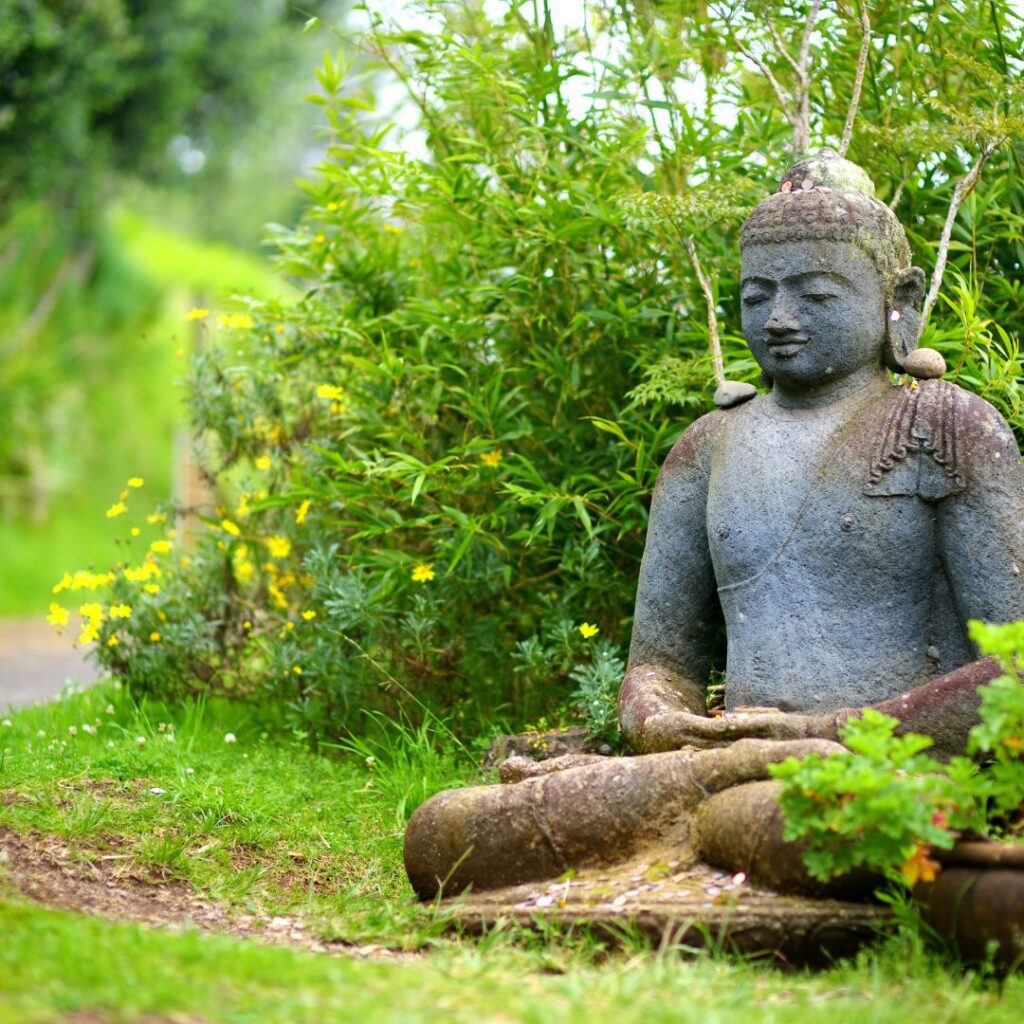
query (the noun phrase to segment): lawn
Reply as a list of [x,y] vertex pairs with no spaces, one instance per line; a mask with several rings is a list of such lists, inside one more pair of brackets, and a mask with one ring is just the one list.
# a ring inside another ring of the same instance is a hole
[[813,975],[706,954],[687,958],[629,936],[615,950],[584,934],[560,935],[501,929],[481,939],[449,934],[436,914],[412,900],[401,866],[401,837],[407,815],[427,794],[480,776],[472,758],[425,730],[391,728],[355,748],[310,752],[304,738],[238,705],[200,701],[178,708],[133,703],[123,690],[105,685],[10,715],[0,727],[0,845],[9,852],[0,872],[0,1022],[65,1021],[582,1020],[739,1022],[756,1013],[758,1021],[1013,1021],[1024,1017],[1024,981],[1015,977],[1001,987],[928,952],[911,932],[901,934],[850,962]]

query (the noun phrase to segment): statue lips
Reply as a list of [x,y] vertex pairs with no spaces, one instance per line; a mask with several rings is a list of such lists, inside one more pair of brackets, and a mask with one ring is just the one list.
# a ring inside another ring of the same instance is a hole
[[802,336],[770,336],[766,343],[767,350],[774,356],[785,359],[794,356],[809,344],[809,338]]

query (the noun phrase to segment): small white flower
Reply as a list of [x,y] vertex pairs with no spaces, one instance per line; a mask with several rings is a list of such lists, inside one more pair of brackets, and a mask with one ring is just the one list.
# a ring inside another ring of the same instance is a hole
[[142,736],[139,736],[134,739],[136,744],[141,747],[144,746],[146,742],[146,738]]
[[224,743],[236,743],[236,738],[234,734],[229,732],[224,735]]
[[161,795],[165,794],[166,790],[161,787],[151,787],[149,792],[154,795]]
[[122,689],[122,682],[118,679],[114,679],[111,684],[113,689],[118,690]]
[[371,755],[366,757],[365,762],[368,768],[372,769],[376,766],[376,761],[374,756]]
[[86,723],[81,726],[82,731],[86,734],[90,735],[94,735],[96,731],[94,727]]
[[0,726],[7,728],[12,728],[13,724],[11,720],[7,718],[0,721]]
[[114,748],[115,744],[113,740],[109,740],[111,741],[108,741],[107,746],[109,748]]
[[105,710],[107,715],[114,715],[116,712],[114,706],[109,703]]
[[194,774],[194,769],[191,767],[187,767],[185,770],[186,774]]
[[161,722],[158,725],[158,733],[164,733],[167,727],[165,723]]
[[68,733],[72,736],[76,736],[78,731],[76,726],[68,726]]
[[166,733],[164,737],[167,742],[173,743],[175,740],[174,734],[170,733]]
[[47,733],[43,730],[41,729],[37,731],[36,736],[39,738],[46,738]]

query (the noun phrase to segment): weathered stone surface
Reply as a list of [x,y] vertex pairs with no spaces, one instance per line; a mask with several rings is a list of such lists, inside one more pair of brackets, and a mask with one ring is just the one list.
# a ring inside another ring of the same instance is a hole
[[532,778],[587,765],[602,762],[607,755],[578,753],[570,753],[553,758],[537,761],[530,758],[517,755],[510,757],[499,765],[499,781],[504,784],[514,784]]
[[903,360],[903,371],[918,379],[930,379],[941,378],[947,370],[945,359],[938,351],[928,348],[919,348],[909,353]]
[[720,871],[702,864],[690,865],[670,860],[633,860],[610,869],[585,870],[553,883],[528,883],[441,901],[440,908],[452,924],[469,931],[480,931],[509,920],[525,926],[585,926],[617,941],[626,927],[636,928],[661,946],[673,944],[685,949],[713,946],[741,953],[766,955],[784,964],[817,964],[854,953],[861,945],[871,942],[893,925],[890,912],[878,905],[783,895],[752,883],[740,873]]
[[726,380],[716,389],[713,400],[716,406],[720,408],[729,408],[740,404],[756,396],[757,390],[754,385],[744,382],[730,381]]
[[510,757],[517,756],[539,761],[555,758],[571,753],[598,754],[611,754],[612,750],[604,740],[590,736],[583,727],[572,727],[565,729],[542,731],[530,731],[515,735],[499,735],[492,742],[483,760],[483,768],[495,767]]
[[[441,892],[455,895],[471,885],[477,890],[557,877],[569,869],[611,865],[640,856],[689,862],[697,858],[692,813],[708,797],[730,787],[767,778],[767,765],[813,752],[827,755],[841,749],[837,744],[817,739],[784,742],[744,739],[729,746],[700,751],[675,751],[638,758],[603,758],[600,762],[524,780],[514,785],[482,786],[440,792],[416,810],[406,830],[404,851],[406,871],[414,890],[423,899],[433,899]],[[802,869],[792,881],[798,887],[803,879]]]

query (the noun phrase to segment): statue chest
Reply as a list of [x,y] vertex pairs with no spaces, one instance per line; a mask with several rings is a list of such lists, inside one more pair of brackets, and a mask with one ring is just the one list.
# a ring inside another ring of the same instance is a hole
[[761,415],[749,415],[724,432],[712,458],[707,509],[707,536],[719,590],[747,585],[763,575],[784,572],[790,585],[810,598],[828,591],[851,592],[882,586],[901,590],[932,575],[935,546],[933,506],[913,494],[878,496],[869,492],[872,453],[860,425],[838,415],[788,419]]

